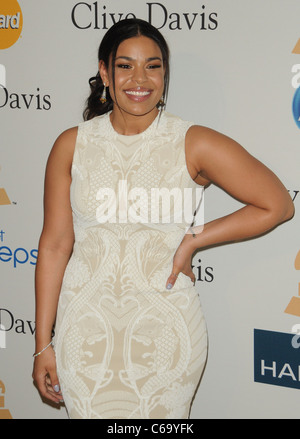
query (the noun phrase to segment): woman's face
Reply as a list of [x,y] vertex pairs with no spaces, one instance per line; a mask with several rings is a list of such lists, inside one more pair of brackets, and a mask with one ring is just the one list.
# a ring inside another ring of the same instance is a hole
[[133,115],[142,115],[147,114],[153,111],[157,112],[157,104],[163,95],[165,70],[161,51],[158,45],[150,38],[143,36],[138,36],[123,41],[119,46],[117,50],[115,64],[115,93],[113,87],[111,59],[107,70],[104,63],[100,61],[99,66],[100,74],[103,80],[109,88],[110,94],[114,102],[120,110]]

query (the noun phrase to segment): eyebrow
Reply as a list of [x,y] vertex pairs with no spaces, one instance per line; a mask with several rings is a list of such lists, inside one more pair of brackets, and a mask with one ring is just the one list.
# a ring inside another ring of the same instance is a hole
[[[128,61],[134,61],[134,58],[133,58],[126,56],[119,56],[114,60],[123,59],[124,59]],[[159,57],[151,57],[146,59],[147,62],[157,60],[161,61],[163,60]]]

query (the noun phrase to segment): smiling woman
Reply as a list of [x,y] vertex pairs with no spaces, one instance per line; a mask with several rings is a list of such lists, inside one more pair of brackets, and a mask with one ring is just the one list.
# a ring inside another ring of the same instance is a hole
[[[111,94],[115,95],[116,83],[116,75],[120,74],[119,70],[131,70],[136,67],[134,75],[142,73],[138,70],[143,66],[143,70],[147,69],[147,75],[158,77],[163,80],[163,87],[155,105],[158,109],[166,102],[169,84],[169,48],[161,33],[148,23],[141,20],[131,19],[133,20],[123,20],[109,30],[105,35],[98,49],[99,70],[95,76],[90,79],[91,94],[87,101],[87,105],[84,114],[84,119],[88,120],[94,117],[105,113],[113,108],[113,100]],[[150,51],[147,51],[147,58],[140,59],[141,55],[138,50],[132,47],[133,54],[126,53],[128,42],[130,38],[134,38],[134,42],[142,46],[146,44]],[[106,100],[103,106],[100,99],[106,86]],[[134,83],[134,88],[143,85]],[[136,28],[136,23],[140,23],[140,27]],[[143,37],[139,43],[139,36]],[[115,31],[119,28],[120,32]],[[133,73],[126,72],[128,75]]]
[[[117,131],[121,134],[130,135],[137,132],[137,121],[133,118],[134,126],[130,128],[129,115],[146,116],[139,119],[139,126],[138,131],[141,132],[145,130],[157,115],[157,105],[164,93],[164,87],[165,67],[162,54],[158,45],[150,38],[143,36],[137,36],[125,40],[121,42],[117,50],[115,60],[110,59],[108,68],[102,59],[99,63],[99,72],[105,87],[109,87],[111,83],[110,94],[115,105],[111,120]],[[122,119],[122,126],[118,125]]]
[[[270,230],[293,216],[293,203],[287,191],[275,175],[233,140],[221,134],[163,111],[169,85],[169,50],[163,36],[149,23],[136,19],[120,21],[109,30],[100,44],[97,75],[90,80],[91,90],[84,113],[85,121],[61,134],[55,142],[47,164],[45,184],[45,213],[36,269],[36,349],[33,376],[41,395],[56,403],[64,399],[70,418],[92,419],[186,419],[205,366],[207,353],[207,335],[205,322],[191,265],[193,252],[207,247],[257,236]],[[194,223],[201,201],[197,202],[197,189],[213,182],[246,205],[229,215],[195,227]],[[154,188],[159,192],[164,189],[169,196],[161,202],[163,209],[149,221],[144,222],[142,212],[147,212]],[[125,215],[127,202],[124,185],[131,194],[142,194],[134,212],[142,220],[131,222]],[[102,220],[106,212],[99,207],[101,193],[109,194],[107,207],[115,207],[114,223]],[[184,194],[184,206],[189,208],[189,215],[178,222],[178,194]],[[52,348],[51,331],[56,319],[55,336]]]

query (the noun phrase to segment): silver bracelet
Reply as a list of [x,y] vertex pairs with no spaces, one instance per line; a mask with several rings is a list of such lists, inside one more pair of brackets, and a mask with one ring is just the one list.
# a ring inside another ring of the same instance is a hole
[[37,357],[38,356],[43,352],[51,345],[53,344],[53,340],[51,340],[49,344],[40,351],[41,352],[35,353],[34,352],[33,357]]

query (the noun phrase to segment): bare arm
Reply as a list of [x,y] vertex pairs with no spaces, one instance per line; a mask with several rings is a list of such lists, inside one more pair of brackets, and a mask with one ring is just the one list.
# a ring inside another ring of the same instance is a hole
[[[196,182],[214,183],[224,189],[230,195],[242,202],[245,206],[231,214],[205,224],[202,230],[199,226],[195,231],[195,237],[191,234],[186,234],[174,258],[173,273],[183,272],[194,281],[195,277],[191,269],[191,254],[198,249],[226,242],[238,241],[257,236],[270,230],[279,224],[291,218],[294,213],[294,207],[291,198],[283,185],[273,172],[252,156],[240,145],[233,140],[215,131],[194,125],[189,131],[186,140],[189,161],[194,172]],[[172,275],[168,278],[167,283],[175,284],[176,277]]]
[[[46,168],[44,200],[44,221],[43,228],[39,243],[38,254],[35,277],[36,303],[36,352],[40,352],[50,342],[52,330],[55,320],[57,307],[61,285],[65,269],[72,252],[74,237],[70,198],[71,166],[77,132],[76,127],[64,132],[56,141],[50,153]],[[59,398],[51,392],[46,384],[46,378],[54,386],[58,384],[54,362],[54,354],[52,348],[48,348],[40,356],[36,357],[33,376],[42,395],[56,402]]]

